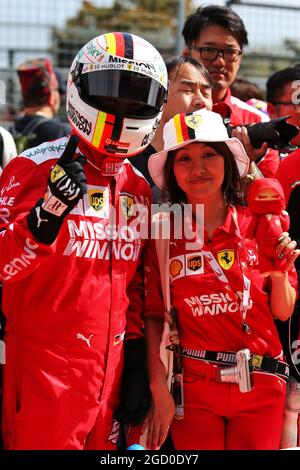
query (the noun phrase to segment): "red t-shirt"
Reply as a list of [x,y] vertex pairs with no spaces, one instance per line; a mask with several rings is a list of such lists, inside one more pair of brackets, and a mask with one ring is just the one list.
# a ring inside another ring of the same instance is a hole
[[[249,124],[269,121],[269,117],[264,113],[235,97],[231,95],[230,89],[228,89],[223,101],[230,107],[231,113],[230,120],[230,124],[237,126],[238,125],[244,125]],[[268,149],[268,150],[264,157],[259,161],[258,166],[260,170],[265,177],[272,177],[275,175],[279,165],[279,152],[273,149]]]
[[[177,239],[171,236],[170,245],[170,257],[169,266],[172,304],[175,310],[181,345],[189,348],[216,351],[237,351],[243,348],[249,348],[251,352],[274,357],[280,355],[282,349],[274,322],[274,318],[269,307],[269,296],[267,290],[268,280],[260,275],[257,266],[257,255],[253,244],[247,242],[245,250],[249,277],[251,281],[250,294],[251,302],[247,313],[246,320],[251,330],[251,334],[243,333],[240,303],[243,297],[243,278],[239,260],[240,254],[237,250],[238,237],[232,215],[232,208],[229,207],[227,216],[223,226],[216,229],[209,241],[205,233],[203,249],[199,244],[199,250],[186,250],[187,238]],[[164,306],[160,284],[160,277],[154,239],[146,247],[145,270],[146,293],[145,298],[145,317],[158,316],[164,316]],[[223,282],[218,279],[216,274],[203,255],[202,250],[211,252],[222,268],[232,289],[229,293]],[[244,207],[237,207],[238,222],[242,238],[246,238],[251,219],[250,211]],[[296,287],[297,283],[295,269],[290,272],[290,282]],[[237,294],[238,301],[233,300],[232,292]]]

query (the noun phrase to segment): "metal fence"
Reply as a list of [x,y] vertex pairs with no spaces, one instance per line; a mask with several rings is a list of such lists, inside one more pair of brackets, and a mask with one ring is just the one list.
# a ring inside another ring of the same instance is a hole
[[232,8],[243,20],[248,31],[249,45],[245,52],[240,71],[244,76],[255,81],[263,88],[266,80],[271,74],[280,69],[300,61],[300,3],[295,1],[290,5],[288,0],[280,5],[279,1],[266,0],[263,2],[259,2],[255,1],[227,1],[226,4]]
[[[27,59],[40,56],[50,57],[57,68],[66,76],[73,57],[79,48],[89,39],[103,32],[115,30],[113,17],[111,21],[111,27],[99,27],[99,19],[94,13],[90,15],[86,14],[82,22],[82,0],[70,0],[63,2],[59,0],[0,0],[0,124],[7,127],[21,108],[19,85],[15,70],[17,65]],[[276,6],[268,4],[266,0],[264,4],[251,2],[225,2],[241,16],[249,33],[249,45],[242,61],[241,74],[255,81],[263,88],[267,77],[275,71],[291,63],[300,62],[300,6],[290,7],[286,4]],[[172,55],[176,49],[176,31],[170,29],[167,25],[157,31],[145,28],[147,18],[142,18],[135,25],[133,32],[146,38],[160,50],[165,57]],[[90,2],[85,2],[85,11],[94,6],[102,8],[111,4],[113,0],[94,0]],[[194,8],[203,3],[194,0]],[[60,116],[65,117],[63,108]]]

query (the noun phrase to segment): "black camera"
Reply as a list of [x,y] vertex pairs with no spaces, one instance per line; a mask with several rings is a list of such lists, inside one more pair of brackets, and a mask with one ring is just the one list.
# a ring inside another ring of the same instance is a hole
[[[267,122],[263,122],[250,124],[242,124],[240,125],[247,128],[249,137],[252,145],[255,148],[260,148],[264,142],[267,142],[269,146],[274,149],[295,149],[296,147],[289,143],[298,133],[300,129],[296,126],[285,122],[292,116],[288,115],[279,118],[273,119]],[[225,102],[218,102],[213,107],[213,111],[221,115],[229,136],[230,138],[232,131],[236,126],[230,124],[231,109]]]
[[[285,121],[291,116],[286,116],[274,119],[267,122],[256,123],[244,125],[247,129],[249,138],[253,147],[256,148],[260,148],[264,142],[267,142],[269,146],[274,149],[295,148],[290,142],[298,133],[299,129],[298,127],[288,123]],[[229,137],[231,137],[232,130],[236,127],[229,124],[229,119],[225,117],[224,122],[226,126]]]

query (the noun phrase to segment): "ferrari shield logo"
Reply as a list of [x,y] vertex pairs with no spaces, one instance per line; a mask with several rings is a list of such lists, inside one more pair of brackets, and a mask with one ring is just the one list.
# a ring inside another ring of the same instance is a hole
[[193,129],[197,129],[201,124],[203,120],[202,116],[190,115],[184,118],[187,126]]
[[126,220],[130,219],[133,215],[134,211],[134,199],[132,195],[125,193],[121,194],[120,195],[120,204],[122,212]]
[[93,208],[94,210],[99,211],[103,208],[105,200],[104,193],[104,191],[98,189],[88,190],[88,195],[90,204]]
[[235,259],[235,255],[234,250],[226,250],[222,251],[217,252],[217,256],[218,262],[223,269],[228,270],[232,267],[233,264]]
[[60,165],[55,165],[52,169],[50,175],[50,179],[52,183],[53,183],[63,176],[65,175],[65,173],[64,169],[59,166]]

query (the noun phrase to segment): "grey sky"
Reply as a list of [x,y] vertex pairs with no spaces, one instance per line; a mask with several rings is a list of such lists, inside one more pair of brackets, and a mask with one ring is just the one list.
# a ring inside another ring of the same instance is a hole
[[[63,27],[65,23],[66,19],[74,17],[79,10],[82,4],[82,0],[0,0],[0,67],[7,66],[8,60],[7,48],[20,51],[25,48],[33,52],[25,54],[21,52],[15,54],[15,58],[14,63],[18,63],[24,59],[32,56],[36,56],[39,50],[42,51],[48,48],[51,43],[51,30],[52,26]],[[91,0],[96,6],[110,6],[111,0]]]
[[[67,18],[74,17],[79,10],[82,3],[82,0],[0,0],[0,67],[6,67],[9,59],[7,49],[15,50],[14,65],[30,55],[35,57],[38,52],[47,49],[51,43],[51,28],[54,24],[59,27],[63,26]],[[249,35],[249,41],[252,48],[265,48],[266,50],[279,49],[286,38],[300,43],[300,12],[256,8],[250,7],[233,6],[234,10],[244,19]],[[284,2],[280,0],[262,0],[271,5],[289,5],[300,6],[299,0],[288,0]],[[206,1],[194,0],[195,8],[200,5],[212,3],[217,4],[225,4],[225,1],[216,0]],[[112,0],[90,0],[98,6],[108,6],[112,5]],[[22,48],[31,49],[31,53],[22,52]],[[259,5],[260,1],[254,0]]]

